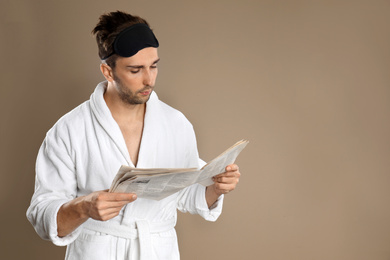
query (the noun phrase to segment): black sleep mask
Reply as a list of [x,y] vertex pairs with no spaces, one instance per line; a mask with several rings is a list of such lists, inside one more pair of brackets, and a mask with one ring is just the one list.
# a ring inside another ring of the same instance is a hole
[[159,45],[159,43],[152,31],[148,25],[142,23],[138,23],[127,28],[120,32],[115,39],[113,45],[113,52],[107,56],[102,59],[104,60],[108,58],[114,54],[116,54],[122,57],[130,57],[134,55],[142,49],[149,47],[153,47],[157,48]]

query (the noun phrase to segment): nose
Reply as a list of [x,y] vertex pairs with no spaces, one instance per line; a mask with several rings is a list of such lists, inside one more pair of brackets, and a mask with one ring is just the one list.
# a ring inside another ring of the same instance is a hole
[[145,86],[154,86],[155,76],[152,71],[148,70],[145,70],[144,73],[143,78],[143,82]]

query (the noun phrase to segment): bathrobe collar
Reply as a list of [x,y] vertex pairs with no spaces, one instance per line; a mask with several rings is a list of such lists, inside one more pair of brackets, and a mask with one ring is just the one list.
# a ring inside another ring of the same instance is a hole
[[[162,122],[163,120],[159,100],[157,94],[153,91],[148,102],[146,104],[146,108],[144,122],[144,126],[139,153],[137,166],[138,168],[149,167],[153,167],[156,163],[156,153],[163,126]],[[135,167],[131,160],[123,135],[117,123],[114,119],[104,99],[103,95],[107,87],[107,81],[99,83],[90,98],[90,104],[92,112],[98,122],[115,144],[120,151],[129,166]]]

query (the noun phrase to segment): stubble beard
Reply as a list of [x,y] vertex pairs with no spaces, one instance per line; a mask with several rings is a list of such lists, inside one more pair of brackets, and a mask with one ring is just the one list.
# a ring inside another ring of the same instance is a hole
[[140,93],[149,90],[153,90],[153,87],[149,86],[146,86],[142,89],[136,92],[135,93],[123,86],[123,85],[120,79],[114,74],[114,79],[116,83],[116,87],[118,91],[119,96],[122,101],[127,104],[134,105],[144,104],[149,100],[150,96],[149,94],[147,97],[141,98],[136,95]]

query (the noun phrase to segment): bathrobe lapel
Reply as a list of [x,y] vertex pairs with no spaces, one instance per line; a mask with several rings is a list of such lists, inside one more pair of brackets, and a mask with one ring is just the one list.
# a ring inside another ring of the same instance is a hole
[[100,82],[96,88],[90,99],[91,109],[97,121],[112,140],[115,144],[125,159],[129,166],[134,166],[130,158],[124,138],[122,133],[118,125],[114,119],[104,99],[103,95],[105,91],[106,86],[107,82]]
[[[151,96],[146,105],[143,133],[139,153],[137,167],[141,168],[144,167],[152,167],[156,165],[159,136],[162,130],[161,118],[160,114],[158,98],[155,92],[152,92]],[[91,108],[96,119],[101,126],[117,147],[125,159],[129,166],[135,167],[132,162],[122,133],[118,125],[112,115],[103,97],[106,86],[106,82],[100,82],[98,85],[90,99]]]
[[146,109],[144,121],[144,126],[140,149],[139,152],[137,168],[149,168],[156,167],[157,161],[158,160],[157,155],[158,148],[161,142],[161,138],[164,128],[162,123],[163,119],[161,114],[160,104],[156,93],[153,91],[149,100],[146,104]]

